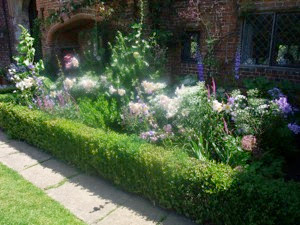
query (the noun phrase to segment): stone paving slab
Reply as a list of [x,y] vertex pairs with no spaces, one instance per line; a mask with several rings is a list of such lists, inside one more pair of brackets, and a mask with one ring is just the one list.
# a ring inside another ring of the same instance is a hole
[[161,221],[168,216],[168,212],[164,210],[154,206],[144,199],[134,196],[136,197],[132,197],[127,201],[120,207],[113,212],[108,216],[100,220],[97,224],[100,225],[105,225],[109,224],[118,225],[137,225],[135,224],[144,225],[157,225]]
[[8,139],[1,130],[0,133],[0,162],[17,171],[25,178],[40,188],[45,189],[48,195],[63,205],[79,218],[89,224],[110,225],[196,225],[189,220],[172,212],[154,206],[148,201],[135,195],[124,192],[110,183],[101,178],[79,173],[76,169],[57,160],[51,158],[51,156],[35,148],[24,143]]
[[[72,181],[68,182],[57,188],[51,189],[46,191],[51,197],[62,204],[67,208],[74,214],[79,218],[88,223],[91,224],[98,220],[108,215],[112,211],[116,209],[119,205],[113,200],[117,199],[119,203],[120,202],[125,202],[130,196],[126,194],[115,190],[104,182],[100,180],[93,179],[86,175],[80,175],[74,178],[76,182]],[[87,183],[81,183],[87,181],[92,183],[88,183],[89,186],[93,186],[93,191],[85,187],[80,185],[79,182],[83,185]]]
[[24,153],[19,153],[17,154],[13,154],[5,156],[0,158],[0,162],[13,169],[19,172],[27,168],[35,165],[42,161],[49,159],[49,157],[43,157],[33,158]]
[[42,163],[24,170],[20,172],[21,175],[36,186],[42,189],[45,189],[58,184],[63,181],[67,178],[75,175],[79,173],[75,168],[68,166],[61,162],[56,160],[51,159]]
[[3,157],[16,153],[18,153],[18,152],[15,148],[9,147],[11,146],[4,144],[2,146],[0,141],[0,158]]

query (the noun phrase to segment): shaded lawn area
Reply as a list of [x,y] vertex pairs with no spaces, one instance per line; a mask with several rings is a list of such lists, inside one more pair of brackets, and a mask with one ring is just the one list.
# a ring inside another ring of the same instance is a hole
[[74,225],[77,224],[85,224],[57,202],[53,200],[49,197],[41,190],[22,178],[19,174],[3,165],[0,162],[0,224],[4,224],[8,225],[13,224],[49,224],[53,225],[70,224]]

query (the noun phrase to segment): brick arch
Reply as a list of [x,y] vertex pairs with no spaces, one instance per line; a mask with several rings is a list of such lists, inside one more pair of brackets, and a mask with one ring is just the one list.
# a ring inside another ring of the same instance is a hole
[[77,24],[86,22],[87,23],[99,22],[103,20],[103,18],[99,16],[97,16],[97,17],[92,14],[86,13],[79,13],[75,15],[74,15],[69,18],[65,19],[63,23],[57,23],[51,26],[47,33],[46,38],[46,46],[49,47],[53,46],[55,43],[55,39],[58,34],[58,33],[71,27]]

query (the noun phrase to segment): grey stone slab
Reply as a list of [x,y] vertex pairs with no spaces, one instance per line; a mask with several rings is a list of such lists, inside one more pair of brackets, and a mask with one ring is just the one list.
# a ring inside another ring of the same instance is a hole
[[69,177],[79,173],[75,169],[60,162],[52,159],[40,164],[34,166],[24,170],[20,172],[23,177],[38,187],[44,189],[48,187],[56,185],[65,180],[66,177]]
[[174,213],[170,213],[166,219],[158,225],[195,225],[197,224],[188,219],[182,216],[178,215]]
[[29,155],[25,153],[13,154],[5,156],[0,158],[0,162],[17,171],[21,171],[38,163],[42,161],[44,161],[50,158],[49,155],[43,153],[39,153],[36,149],[36,152],[31,152],[31,154]]
[[11,154],[17,153],[19,152],[15,149],[10,147],[11,146],[5,145],[0,145],[0,158]]
[[3,157],[0,158],[0,162],[1,162],[7,166],[17,171],[21,171],[28,167],[32,166],[38,163],[38,161],[34,159],[23,153],[19,153],[21,154],[13,154]]
[[57,188],[51,189],[46,191],[52,198],[59,202],[67,208],[79,218],[90,224],[96,221],[100,218],[104,217],[112,211],[116,209],[120,204],[126,201],[129,197],[129,195],[117,189],[113,186],[106,182],[98,178],[85,175],[79,175],[68,182]]
[[150,202],[146,200],[136,196],[134,196],[120,207],[116,210],[101,220],[96,224],[101,225],[156,225],[163,219],[168,216],[168,212],[158,207],[153,206]]
[[52,157],[48,154],[39,149],[28,144],[24,142],[14,140],[7,144],[12,148],[13,148],[22,153],[24,153],[35,159],[40,160],[38,161],[43,160],[47,158],[51,158]]

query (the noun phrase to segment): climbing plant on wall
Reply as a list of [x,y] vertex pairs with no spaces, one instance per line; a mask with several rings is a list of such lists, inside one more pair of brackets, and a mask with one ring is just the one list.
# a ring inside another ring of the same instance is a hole
[[[205,37],[205,41],[203,43],[204,46],[200,46],[205,50],[205,55],[203,61],[206,70],[209,76],[215,76],[219,74],[221,62],[217,59],[216,53],[218,46],[226,39],[235,34],[236,33],[229,33],[224,32],[223,25],[224,16],[226,3],[222,1],[213,0],[209,3],[209,7],[203,7],[203,3],[199,0],[189,0],[187,9],[179,13],[179,15],[187,20],[183,22],[190,21],[201,24],[201,28]],[[232,0],[232,8],[237,10],[234,13],[238,14],[238,5],[236,0]],[[236,31],[238,30],[236,27]]]
[[114,9],[106,4],[107,0],[88,0],[76,1],[72,0],[62,4],[62,6],[57,10],[53,12],[47,17],[46,24],[50,25],[51,24],[59,22],[64,22],[64,18],[66,17],[70,17],[70,14],[80,9],[92,7],[96,8],[95,9],[95,14],[101,15],[104,19],[111,16],[115,9]]

